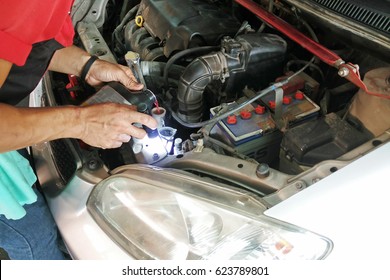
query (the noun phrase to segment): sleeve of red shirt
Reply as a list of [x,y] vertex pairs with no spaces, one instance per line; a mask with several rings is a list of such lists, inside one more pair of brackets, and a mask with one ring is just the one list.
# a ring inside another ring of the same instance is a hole
[[63,0],[59,1],[45,0],[29,0],[24,3],[25,9],[20,10],[20,1],[0,1],[0,58],[11,62],[19,66],[24,65],[31,50],[33,44],[50,39],[54,39],[64,46],[70,46],[73,42],[74,28],[69,14],[73,0]]
[[4,31],[0,30],[0,58],[11,62],[19,66],[24,65],[25,62],[32,48],[32,44],[26,43],[11,35]]
[[73,44],[74,31],[74,27],[70,16],[68,16],[62,28],[58,34],[55,38],[57,41],[65,47],[69,46]]

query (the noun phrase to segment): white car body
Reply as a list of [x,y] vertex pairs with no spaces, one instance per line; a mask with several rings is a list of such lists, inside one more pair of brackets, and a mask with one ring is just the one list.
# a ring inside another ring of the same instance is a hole
[[390,211],[389,197],[390,193],[390,183],[389,179],[390,169],[390,144],[388,143],[357,160],[340,170],[266,211],[265,215],[273,217],[315,232],[327,237],[332,240],[334,247],[327,259],[352,260],[383,260],[389,258],[388,248],[389,248],[387,240],[390,235],[390,228],[386,213]]

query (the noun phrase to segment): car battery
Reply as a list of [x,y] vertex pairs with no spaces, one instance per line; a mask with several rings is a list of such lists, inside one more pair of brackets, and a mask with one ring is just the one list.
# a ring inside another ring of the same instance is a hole
[[[300,90],[296,90],[292,92],[283,95],[282,104],[280,104],[281,108],[281,117],[283,122],[289,127],[293,126],[305,120],[310,119],[317,117],[320,109],[320,107],[316,104]],[[270,92],[264,96],[260,99],[263,104],[274,114],[277,105],[275,99],[275,92]]]
[[[260,162],[271,163],[277,159],[280,144],[282,137],[282,133],[277,129],[270,112],[266,107],[256,103],[251,103],[218,122],[211,131],[211,135],[232,147],[238,152],[254,159]],[[218,106],[210,109],[211,117],[218,113],[221,108],[222,107]],[[233,109],[237,107],[237,103],[234,102],[229,104],[230,108]]]

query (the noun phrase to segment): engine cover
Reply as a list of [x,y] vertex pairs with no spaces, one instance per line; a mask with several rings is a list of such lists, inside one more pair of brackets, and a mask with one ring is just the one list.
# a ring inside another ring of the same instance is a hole
[[143,25],[148,32],[154,37],[164,42],[164,55],[169,57],[172,52],[197,46],[210,45],[219,45],[220,38],[226,35],[233,36],[240,29],[240,24],[237,20],[214,5],[210,4],[206,1],[192,0],[173,0],[169,1],[159,0],[142,0],[137,14],[142,16],[144,21]]

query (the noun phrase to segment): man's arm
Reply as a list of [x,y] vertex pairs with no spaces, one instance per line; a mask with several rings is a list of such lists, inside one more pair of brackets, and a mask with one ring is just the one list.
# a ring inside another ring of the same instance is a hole
[[0,59],[0,88],[1,88],[5,81],[8,76],[9,73],[12,66],[12,63],[6,60]]
[[[103,82],[118,81],[131,90],[142,90],[143,85],[137,82],[130,68],[126,66],[115,64],[102,60],[96,60],[92,65],[86,76],[86,82],[92,86],[100,85]],[[49,70],[68,74],[72,74],[80,77],[83,67],[91,56],[85,51],[75,46],[72,46],[57,50],[54,54],[49,66]]]
[[138,138],[143,138],[146,134],[144,130],[133,126],[132,123],[140,123],[152,128],[156,128],[156,122],[151,116],[137,112],[132,106],[111,103],[99,104],[83,107],[71,106],[36,108],[20,108],[0,103],[0,134],[2,135],[0,143],[0,153],[25,147],[42,142],[62,138],[77,138],[92,146],[106,148],[113,148],[120,147],[124,142],[128,142],[131,136]]
[[69,126],[75,124],[70,121],[77,116],[77,111],[73,108],[47,108],[43,109],[39,108],[19,108],[4,104],[0,104],[0,133],[2,134],[2,138],[0,142],[0,152],[14,150],[31,145],[31,144],[63,137],[71,135],[75,137],[79,134],[81,129],[80,124],[72,128]]
[[68,47],[57,50],[54,54],[51,60],[48,68],[49,70],[68,74],[72,74],[78,76],[80,76],[83,67],[90,57],[91,55],[85,51],[73,45]]
[[[122,104],[108,103],[81,107],[71,106],[36,108],[20,108],[0,103],[0,134],[2,138],[0,142],[0,153],[25,147],[38,143],[63,138],[77,138],[92,146],[104,148],[116,148],[129,141],[131,136],[142,139],[145,135],[145,131],[132,125],[134,123],[140,123],[154,129],[157,123],[151,116],[137,112],[135,107]],[[137,90],[142,89],[143,85],[136,82],[133,74],[128,67],[114,64],[101,60],[96,60],[89,71],[85,80],[92,85],[97,85],[103,82],[119,81],[130,89]],[[91,57],[88,53],[78,47],[72,46],[56,51],[49,66],[50,70],[79,76],[86,62]],[[4,60],[0,60],[0,79],[6,79],[12,64]]]

